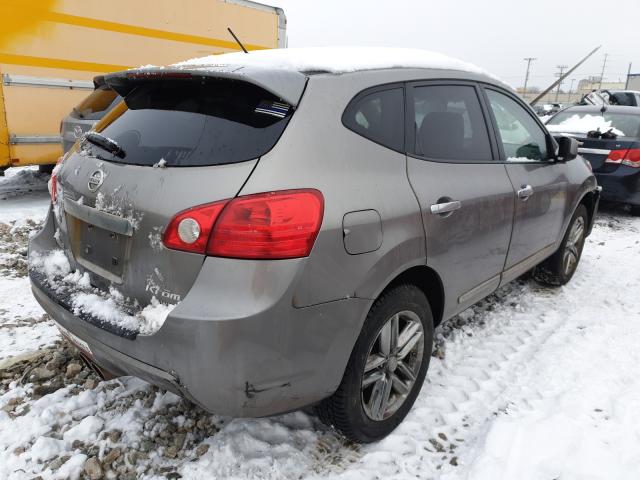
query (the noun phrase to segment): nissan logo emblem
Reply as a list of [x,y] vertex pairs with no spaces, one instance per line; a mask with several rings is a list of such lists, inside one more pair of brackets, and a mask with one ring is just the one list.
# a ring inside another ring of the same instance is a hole
[[88,187],[91,192],[96,191],[103,183],[105,175],[102,170],[96,170],[90,175],[88,183]]

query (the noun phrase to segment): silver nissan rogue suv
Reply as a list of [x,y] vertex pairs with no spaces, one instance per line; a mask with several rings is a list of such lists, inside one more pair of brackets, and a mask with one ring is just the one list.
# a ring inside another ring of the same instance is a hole
[[534,267],[536,279],[548,285],[564,285],[574,275],[598,205],[599,189],[573,138],[551,136],[532,110],[505,84],[467,63],[416,51],[289,50],[215,56],[166,68],[147,68],[106,75],[105,82],[124,99],[58,163],[51,184],[52,204],[44,228],[30,241],[30,276],[35,297],[89,362],[105,375],[134,375],[184,396],[211,412],[238,417],[260,417],[315,406],[320,418],[357,442],[372,442],[388,434],[405,418],[422,387],[430,360],[435,327]]

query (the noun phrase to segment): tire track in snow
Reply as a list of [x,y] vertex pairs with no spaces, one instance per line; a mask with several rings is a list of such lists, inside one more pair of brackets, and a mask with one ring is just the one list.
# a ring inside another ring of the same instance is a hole
[[[545,398],[543,392],[528,386],[522,381],[531,374],[530,366],[544,345],[552,341],[556,343],[570,342],[575,332],[564,327],[572,314],[570,300],[574,302],[580,291],[588,291],[589,282],[597,278],[599,253],[594,241],[590,239],[583,258],[585,263],[567,287],[556,289],[541,286],[532,280],[517,280],[443,325],[435,332],[446,351],[444,360],[432,358],[426,382],[411,412],[394,433],[377,444],[363,448],[363,457],[359,464],[363,471],[355,478],[374,477],[381,472],[393,477],[437,478],[445,471],[453,471],[458,463],[457,452],[461,446],[473,443],[483,434],[489,421],[512,405],[517,405],[519,410],[533,409],[536,403]],[[605,215],[597,220],[597,229],[636,231],[634,220]],[[353,472],[349,470],[342,475],[351,478]],[[382,452],[391,453],[388,457],[381,457]]]

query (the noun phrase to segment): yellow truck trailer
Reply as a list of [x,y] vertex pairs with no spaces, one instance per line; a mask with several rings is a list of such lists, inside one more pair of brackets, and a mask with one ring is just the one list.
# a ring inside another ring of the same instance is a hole
[[10,166],[45,165],[54,163],[61,154],[60,137],[60,122],[94,87],[92,79],[97,75],[148,64],[163,65],[194,57],[241,50],[227,29],[232,30],[247,50],[286,47],[286,20],[282,9],[244,0],[90,0],[0,0],[0,175]]

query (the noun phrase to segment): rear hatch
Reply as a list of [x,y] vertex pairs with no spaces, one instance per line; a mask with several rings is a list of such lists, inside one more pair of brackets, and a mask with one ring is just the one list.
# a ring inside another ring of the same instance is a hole
[[595,173],[612,173],[622,164],[621,160],[625,158],[626,152],[637,149],[639,145],[638,140],[640,133],[640,113],[634,113],[615,111],[611,108],[602,111],[598,108],[584,109],[579,107],[568,109],[559,113],[547,122],[547,128],[552,133],[573,136],[580,142],[579,153],[590,162]]
[[[294,108],[275,94],[248,82],[205,76],[163,76],[156,78],[141,78],[121,90],[125,99],[95,127],[102,137],[87,136],[69,153],[57,172],[56,235],[71,263],[86,280],[77,282],[76,292],[90,284],[88,291],[116,304],[124,312],[162,304],[175,305],[185,296],[195,281],[204,260],[204,255],[168,249],[162,241],[165,228],[176,214],[186,209],[236,196],[252,172],[258,159],[275,145],[289,122]],[[74,305],[86,313],[101,314],[105,321],[113,312],[103,313],[105,307],[84,297]]]

